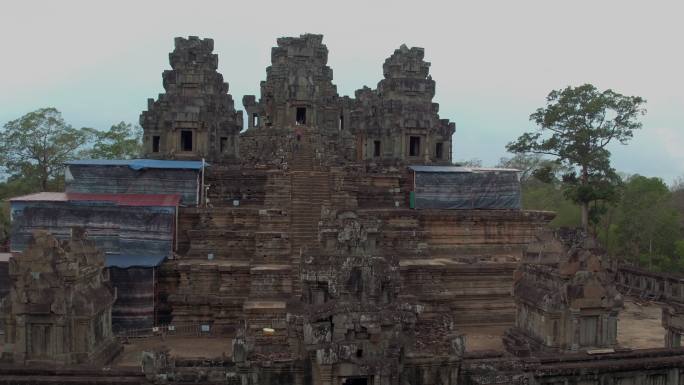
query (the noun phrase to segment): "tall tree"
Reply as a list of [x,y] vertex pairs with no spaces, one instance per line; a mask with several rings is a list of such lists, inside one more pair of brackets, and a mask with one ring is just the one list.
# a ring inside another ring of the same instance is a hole
[[47,190],[51,179],[59,176],[62,172],[64,163],[74,157],[79,149],[89,141],[91,130],[82,128],[77,130],[66,123],[57,109],[53,108],[42,108],[25,115],[4,125],[4,130],[0,132],[0,163],[8,174],[31,176],[37,179],[42,190]]
[[84,156],[96,159],[129,159],[141,156],[142,150],[142,129],[138,126],[133,126],[129,123],[121,122],[112,126],[108,131],[101,131],[93,130],[94,140],[93,147],[85,152]]
[[547,96],[547,104],[529,116],[538,126],[537,131],[525,133],[516,140],[507,145],[507,150],[514,153],[532,153],[552,156],[571,171],[564,176],[567,196],[580,206],[582,227],[587,231],[589,226],[590,206],[593,201],[614,199],[616,195],[612,186],[618,178],[610,164],[610,153],[607,147],[612,141],[627,144],[633,136],[633,131],[642,127],[638,117],[645,114],[645,99],[635,96],[625,96],[610,90],[600,91],[590,83],[553,91]]

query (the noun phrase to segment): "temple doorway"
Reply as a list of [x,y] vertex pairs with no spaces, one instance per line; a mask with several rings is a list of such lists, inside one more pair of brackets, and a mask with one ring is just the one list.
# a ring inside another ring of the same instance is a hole
[[372,385],[372,383],[368,377],[347,377],[349,378],[344,378],[341,383],[343,385]]

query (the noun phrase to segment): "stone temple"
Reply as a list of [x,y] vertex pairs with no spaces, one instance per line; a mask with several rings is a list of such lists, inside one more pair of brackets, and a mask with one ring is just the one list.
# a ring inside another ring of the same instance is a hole
[[[374,88],[362,87],[352,96],[339,96],[321,34],[278,38],[258,94],[242,96],[243,111],[238,110],[221,73],[212,39],[176,38],[163,79],[164,90],[141,114],[145,160],[79,160],[66,163],[67,185],[64,193],[41,193],[10,199],[12,217],[11,262],[34,258],[36,243],[51,233],[50,245],[68,241],[73,227],[104,254],[104,267],[115,294],[83,320],[111,313],[109,328],[87,334],[89,338],[115,335],[123,350],[112,344],[108,370],[100,370],[104,354],[71,352],[79,361],[65,361],[65,354],[40,342],[41,371],[17,364],[33,354],[15,342],[24,338],[15,319],[38,319],[40,310],[20,305],[18,284],[41,287],[43,281],[10,275],[10,294],[5,299],[5,342],[0,374],[30,382],[91,383],[316,384],[336,385],[579,384],[684,384],[684,350],[680,347],[684,320],[684,278],[645,272],[606,258],[591,237],[577,231],[548,229],[554,213],[522,210],[518,170],[462,167],[453,164],[454,123],[440,116],[435,84],[423,48],[400,46],[382,63],[383,75]],[[654,299],[664,304],[662,316],[652,322],[663,332],[645,344],[626,333],[649,321]],[[69,371],[52,370],[54,363],[78,364]],[[67,319],[50,309],[48,319]],[[639,302],[641,316],[629,316]],[[46,253],[57,262],[61,253]]]

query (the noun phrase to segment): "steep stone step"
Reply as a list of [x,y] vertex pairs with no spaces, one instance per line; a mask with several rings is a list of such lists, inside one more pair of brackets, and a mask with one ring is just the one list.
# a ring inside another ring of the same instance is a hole
[[[321,219],[321,212],[323,205],[330,201],[330,178],[328,173],[313,171],[313,167],[304,169],[302,163],[312,164],[313,158],[303,153],[296,156],[293,169],[291,173],[290,232],[290,237],[292,248],[292,264],[298,268],[302,254],[319,252],[318,237],[318,226]],[[293,277],[293,292],[296,296],[301,294],[300,282],[298,277]]]

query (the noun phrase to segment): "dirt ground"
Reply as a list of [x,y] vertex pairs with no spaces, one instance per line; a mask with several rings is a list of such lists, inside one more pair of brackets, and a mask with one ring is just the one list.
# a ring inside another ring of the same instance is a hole
[[625,300],[625,308],[621,312],[618,319],[618,342],[620,346],[633,349],[656,348],[664,347],[664,340],[666,332],[661,323],[661,305],[650,303],[642,306],[630,300]]
[[465,327],[459,327],[457,330],[462,333],[466,334],[466,351],[473,352],[471,351],[492,350],[500,351],[505,350],[502,341],[503,333],[511,326],[469,326]]
[[164,345],[170,349],[170,355],[179,356],[186,358],[201,358],[199,357],[211,358],[220,357],[224,355],[228,357],[232,356],[232,339],[227,338],[184,337],[167,337],[163,340],[159,337],[155,337],[143,339],[131,339],[129,344],[124,344],[124,350],[117,360],[117,364],[123,366],[136,366],[140,365],[142,352],[157,347]]

